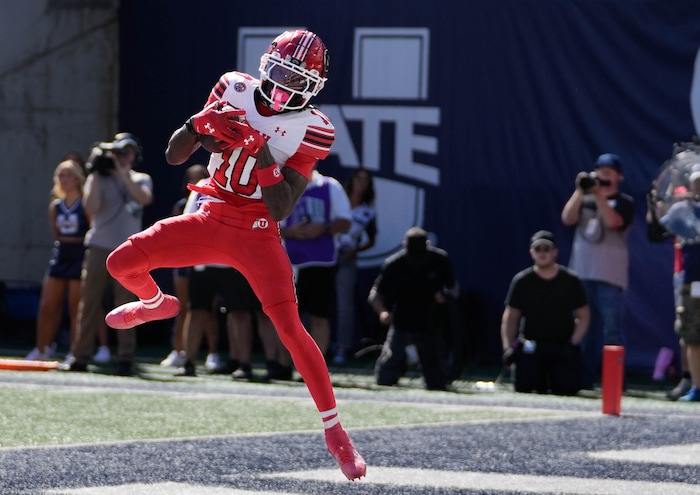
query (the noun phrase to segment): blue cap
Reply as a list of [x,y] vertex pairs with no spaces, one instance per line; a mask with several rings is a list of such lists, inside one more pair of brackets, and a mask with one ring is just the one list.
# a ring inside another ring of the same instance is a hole
[[610,167],[614,169],[619,173],[621,173],[621,167],[622,169],[620,158],[615,154],[610,153],[600,154],[595,163],[595,168],[602,167]]

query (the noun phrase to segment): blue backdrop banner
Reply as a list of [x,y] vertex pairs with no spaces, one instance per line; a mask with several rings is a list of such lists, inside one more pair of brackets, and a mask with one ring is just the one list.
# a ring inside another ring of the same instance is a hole
[[[394,0],[276,4],[211,1],[121,0],[121,73],[120,128],[138,134],[145,142],[145,167],[154,177],[157,203],[149,209],[147,222],[166,216],[179,194],[184,168],[167,167],[162,152],[172,131],[201,107],[220,74],[233,69],[258,74],[259,57],[275,35],[287,28],[307,27],[321,36],[330,50],[329,81],[315,102],[336,126],[336,141],[329,157],[319,168],[342,181],[360,165],[372,171],[377,182],[378,244],[364,255],[361,265],[371,277],[385,256],[397,248],[407,227],[421,224],[451,256],[460,284],[477,298],[480,317],[476,325],[482,363],[497,363],[500,354],[499,319],[511,276],[531,263],[527,243],[534,230],[550,229],[560,241],[560,263],[567,264],[574,231],[561,225],[560,214],[580,170],[590,170],[596,157],[603,152],[617,153],[623,161],[623,191],[634,197],[637,211],[630,235],[630,284],[626,300],[627,363],[633,368],[650,371],[660,346],[679,350],[673,330],[672,249],[670,242],[650,243],[646,236],[644,196],[659,166],[670,156],[673,142],[691,139],[700,116],[700,81],[696,73],[700,34],[700,2],[693,0],[498,0],[411,2]],[[189,163],[206,162],[203,152]]]

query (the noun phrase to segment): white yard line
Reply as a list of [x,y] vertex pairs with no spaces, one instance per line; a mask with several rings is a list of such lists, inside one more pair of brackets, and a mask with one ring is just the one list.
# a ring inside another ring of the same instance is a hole
[[[592,495],[628,495],[632,493],[638,493],[646,495],[699,495],[700,485],[671,482],[650,482],[644,481],[528,475],[479,472],[462,472],[407,468],[379,467],[368,467],[367,477],[355,483],[362,484],[384,485],[388,487],[423,487],[435,489],[468,489],[486,491],[547,494],[545,493]],[[339,483],[347,482],[337,470],[320,469],[304,471],[276,473],[265,476],[270,478]]]

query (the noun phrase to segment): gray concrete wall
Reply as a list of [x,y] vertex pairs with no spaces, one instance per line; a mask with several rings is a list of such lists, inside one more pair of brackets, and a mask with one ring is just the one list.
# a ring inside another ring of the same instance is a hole
[[0,162],[0,197],[2,201],[2,213],[0,217],[0,280],[40,281],[47,266],[52,241],[47,214],[49,192],[52,186],[53,170],[67,150],[77,150],[86,156],[92,142],[108,139],[115,130],[118,87],[118,2],[35,0],[0,0]]

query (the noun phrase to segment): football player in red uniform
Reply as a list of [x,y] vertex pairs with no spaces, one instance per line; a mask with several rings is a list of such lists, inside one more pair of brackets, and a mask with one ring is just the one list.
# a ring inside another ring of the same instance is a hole
[[[175,296],[163,294],[149,272],[162,266],[171,268],[215,263],[233,266],[246,277],[275,326],[281,340],[291,353],[296,368],[303,378],[319,411],[324,427],[327,446],[347,478],[353,480],[365,475],[366,465],[340,424],[334,394],[323,355],[304,327],[298,315],[292,269],[280,238],[278,222],[288,216],[305,189],[311,172],[317,161],[327,156],[334,138],[334,127],[325,115],[310,105],[310,100],[320,92],[326,80],[329,62],[327,50],[321,39],[313,32],[297,30],[280,34],[261,58],[260,79],[238,72],[224,73],[212,89],[204,109],[193,116],[172,134],[166,150],[166,160],[173,165],[182,165],[205,141],[207,150],[213,149],[208,165],[210,179],[208,183],[190,188],[207,195],[208,199],[196,213],[168,218],[131,237],[114,251],[107,260],[109,272],[140,300],[120,306],[106,316],[107,323],[114,328],[126,329],[148,321],[173,317],[180,311]],[[212,138],[219,145],[212,148]]]

